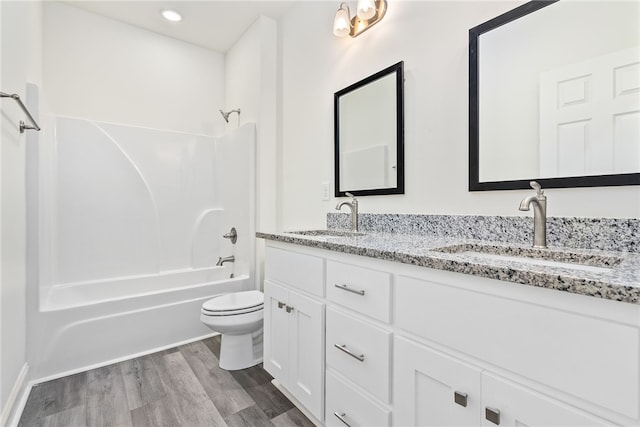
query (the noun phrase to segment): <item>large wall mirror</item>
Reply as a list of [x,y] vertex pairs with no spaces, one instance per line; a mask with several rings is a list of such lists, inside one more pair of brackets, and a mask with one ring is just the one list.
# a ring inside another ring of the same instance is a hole
[[469,35],[469,191],[529,188],[529,181],[535,179],[548,188],[630,185],[640,185],[640,2],[636,1],[532,1],[471,29]]
[[393,194],[404,194],[404,157],[403,153],[404,137],[403,84],[403,62],[399,62],[343,89],[334,94],[335,182],[335,197],[345,196],[347,192],[357,196]]

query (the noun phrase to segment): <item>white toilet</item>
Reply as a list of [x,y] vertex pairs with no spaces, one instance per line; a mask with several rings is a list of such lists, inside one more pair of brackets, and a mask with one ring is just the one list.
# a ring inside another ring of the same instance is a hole
[[237,370],[250,367],[263,362],[263,313],[264,297],[263,293],[256,290],[226,294],[212,298],[203,304],[201,310],[201,321],[211,329],[222,334],[219,367],[226,370]]

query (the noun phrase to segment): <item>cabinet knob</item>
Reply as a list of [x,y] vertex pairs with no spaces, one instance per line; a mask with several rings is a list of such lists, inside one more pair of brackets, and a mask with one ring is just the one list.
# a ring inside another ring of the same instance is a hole
[[294,309],[294,307],[287,305],[286,304],[286,308],[285,308],[287,313],[291,313]]
[[285,306],[285,303],[283,302],[278,302],[278,308],[281,309]]
[[349,423],[345,420],[346,413],[342,413],[334,412],[334,416],[338,418],[341,422],[345,424],[346,426],[351,427]]
[[460,405],[464,407],[467,407],[467,400],[468,396],[467,393],[466,393],[455,391],[454,394],[454,399],[455,403]]
[[500,412],[499,410],[494,408],[486,407],[485,410],[485,419],[497,425],[501,424],[500,423]]

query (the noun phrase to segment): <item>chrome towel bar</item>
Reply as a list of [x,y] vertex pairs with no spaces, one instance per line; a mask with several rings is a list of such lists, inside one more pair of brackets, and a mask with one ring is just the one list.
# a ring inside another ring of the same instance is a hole
[[41,129],[36,122],[20,98],[18,94],[8,94],[0,91],[0,98],[11,98],[15,100],[31,122],[33,124],[28,126],[24,121],[20,121],[19,125],[20,127],[20,132],[24,133],[25,129],[31,129],[35,130],[40,131]]

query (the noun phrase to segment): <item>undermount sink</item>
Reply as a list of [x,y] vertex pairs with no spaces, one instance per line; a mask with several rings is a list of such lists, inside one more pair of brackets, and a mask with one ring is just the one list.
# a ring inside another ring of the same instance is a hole
[[472,244],[464,244],[442,247],[433,250],[440,252],[463,255],[479,259],[524,263],[534,265],[565,268],[593,272],[608,272],[622,261],[620,257],[556,250],[502,246],[496,245]]
[[365,234],[346,230],[304,230],[302,231],[287,231],[286,234],[293,234],[309,236],[326,237],[346,237],[361,236]]

